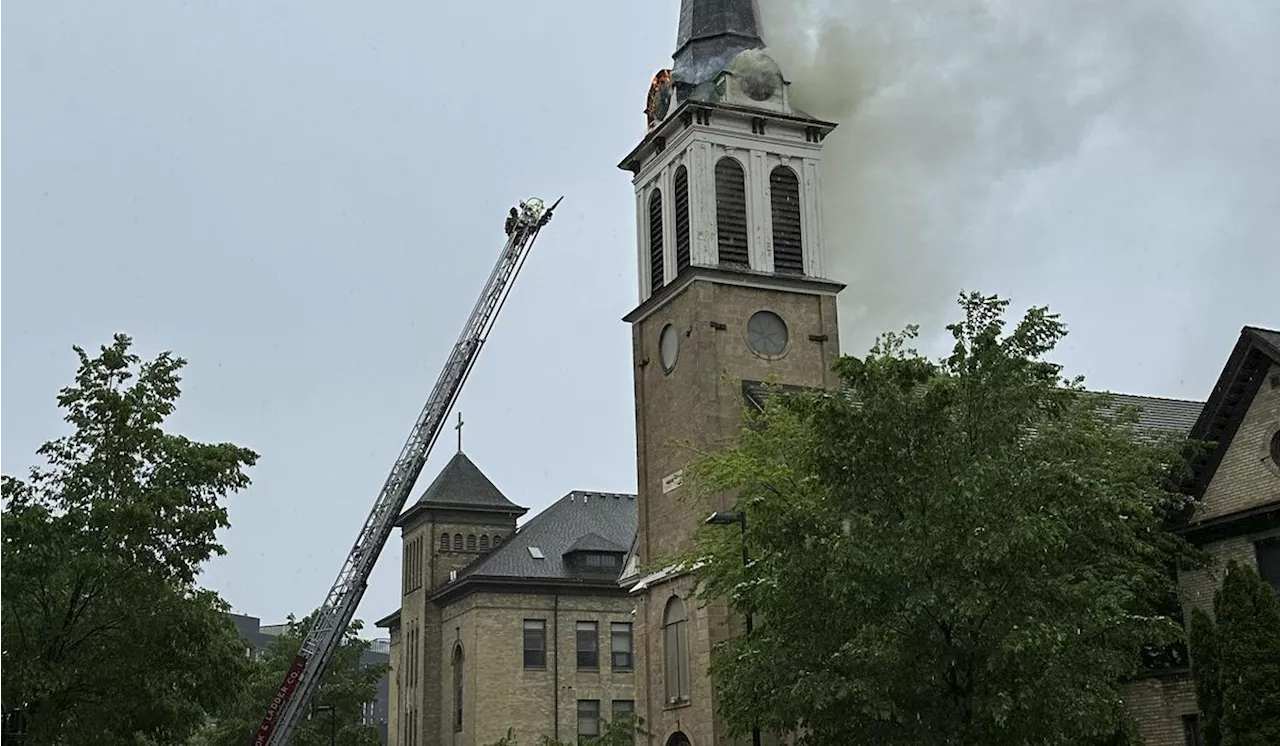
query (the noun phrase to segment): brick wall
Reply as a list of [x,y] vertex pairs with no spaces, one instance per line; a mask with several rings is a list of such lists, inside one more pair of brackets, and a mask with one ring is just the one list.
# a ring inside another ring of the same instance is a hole
[[1208,565],[1202,568],[1180,571],[1178,575],[1179,591],[1182,604],[1184,622],[1190,623],[1192,609],[1199,608],[1212,615],[1214,595],[1222,584],[1228,562],[1233,559],[1242,564],[1256,567],[1256,556],[1253,544],[1248,537],[1241,536],[1227,539],[1209,544],[1204,547],[1210,557]]
[[1280,365],[1273,365],[1269,370],[1242,421],[1239,428],[1206,489],[1201,506],[1194,515],[1194,520],[1202,520],[1232,513],[1272,502],[1280,502],[1280,471],[1268,456],[1269,443],[1273,433],[1280,428],[1280,387],[1273,387],[1270,382],[1274,376],[1280,376]]
[[1127,683],[1123,688],[1122,695],[1124,701],[1137,721],[1144,746],[1185,746],[1182,718],[1185,715],[1197,714],[1198,710],[1195,699],[1194,685],[1189,672],[1177,672],[1146,676]]
[[[436,743],[454,746],[478,746],[498,740],[512,727],[521,743],[532,743],[542,734],[568,740],[576,739],[578,699],[600,700],[602,718],[609,719],[612,700],[636,700],[636,673],[631,670],[613,670],[610,664],[610,622],[632,622],[633,598],[563,594],[474,593],[442,610],[439,658],[442,662],[440,677],[444,684],[438,701],[437,740],[424,740],[424,745]],[[527,670],[523,665],[523,620],[545,618],[547,634],[547,667]],[[595,621],[598,625],[599,669],[592,670],[577,669],[575,629],[578,621]],[[453,731],[452,652],[457,643],[464,649],[463,730]]]

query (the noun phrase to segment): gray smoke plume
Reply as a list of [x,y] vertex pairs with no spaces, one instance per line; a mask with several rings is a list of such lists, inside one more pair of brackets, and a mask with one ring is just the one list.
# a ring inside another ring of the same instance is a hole
[[[1055,272],[1062,254],[1079,251],[1078,261],[1110,262],[1140,221],[1178,220],[1180,211],[1206,209],[1233,223],[1231,231],[1169,231],[1157,260],[1169,252],[1218,256],[1250,241],[1273,246],[1280,201],[1280,109],[1275,105],[1280,68],[1280,3],[1197,0],[760,0],[763,38],[792,86],[792,100],[800,108],[841,125],[826,143],[823,172],[828,275],[849,285],[841,300],[842,348],[857,355],[881,331],[919,322],[932,330],[955,314],[954,299],[962,288],[999,292],[1018,301],[1055,303],[1053,297],[1018,298],[1026,277]],[[1152,203],[1121,208],[1128,179],[1130,191],[1151,192]],[[1106,154],[1126,153],[1123,164]]]

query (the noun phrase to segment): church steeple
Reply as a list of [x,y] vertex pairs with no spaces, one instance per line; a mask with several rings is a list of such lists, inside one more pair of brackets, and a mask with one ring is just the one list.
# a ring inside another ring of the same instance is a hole
[[764,43],[759,34],[755,0],[682,0],[672,78],[679,87],[692,87],[711,80],[741,51],[763,47]]

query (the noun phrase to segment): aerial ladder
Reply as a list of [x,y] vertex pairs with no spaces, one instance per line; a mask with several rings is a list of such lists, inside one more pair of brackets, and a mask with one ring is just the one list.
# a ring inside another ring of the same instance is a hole
[[288,744],[326,668],[338,648],[366,588],[370,574],[422,470],[432,448],[533,244],[562,198],[547,208],[540,198],[523,200],[517,208],[512,208],[506,220],[507,241],[429,397],[374,504],[327,597],[315,614],[310,628],[251,743],[255,746],[282,746]]

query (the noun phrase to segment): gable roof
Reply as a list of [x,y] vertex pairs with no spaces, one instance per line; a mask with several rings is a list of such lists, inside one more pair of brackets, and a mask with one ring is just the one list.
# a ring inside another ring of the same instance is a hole
[[1191,440],[1214,442],[1213,447],[1206,452],[1194,456],[1191,461],[1192,474],[1184,488],[1196,498],[1201,498],[1237,431],[1244,416],[1270,368],[1280,362],[1280,331],[1245,325],[1202,411],[1190,430]]
[[569,583],[617,588],[614,578],[581,578],[570,573],[562,556],[581,545],[600,547],[599,551],[624,552],[635,536],[637,525],[636,495],[630,494],[575,491],[564,496],[530,520],[500,546],[464,569],[456,580],[442,587],[435,597],[449,595],[484,581],[534,581],[546,583]]
[[[1140,409],[1137,428],[1141,433],[1189,432],[1200,414],[1204,404],[1198,401],[1141,396],[1126,394],[1112,394],[1112,407],[1135,406]],[[803,390],[802,386],[776,386],[756,381],[743,381],[743,393],[749,404],[762,411],[773,388],[785,393]]]
[[593,532],[585,535],[580,538],[564,551],[564,555],[576,552],[592,552],[623,553],[627,551],[626,547],[606,539]]
[[403,526],[423,512],[434,508],[510,514],[518,516],[525,514],[527,509],[514,504],[489,480],[465,454],[459,451],[440,472],[435,479],[417,501],[397,519],[396,526]]

